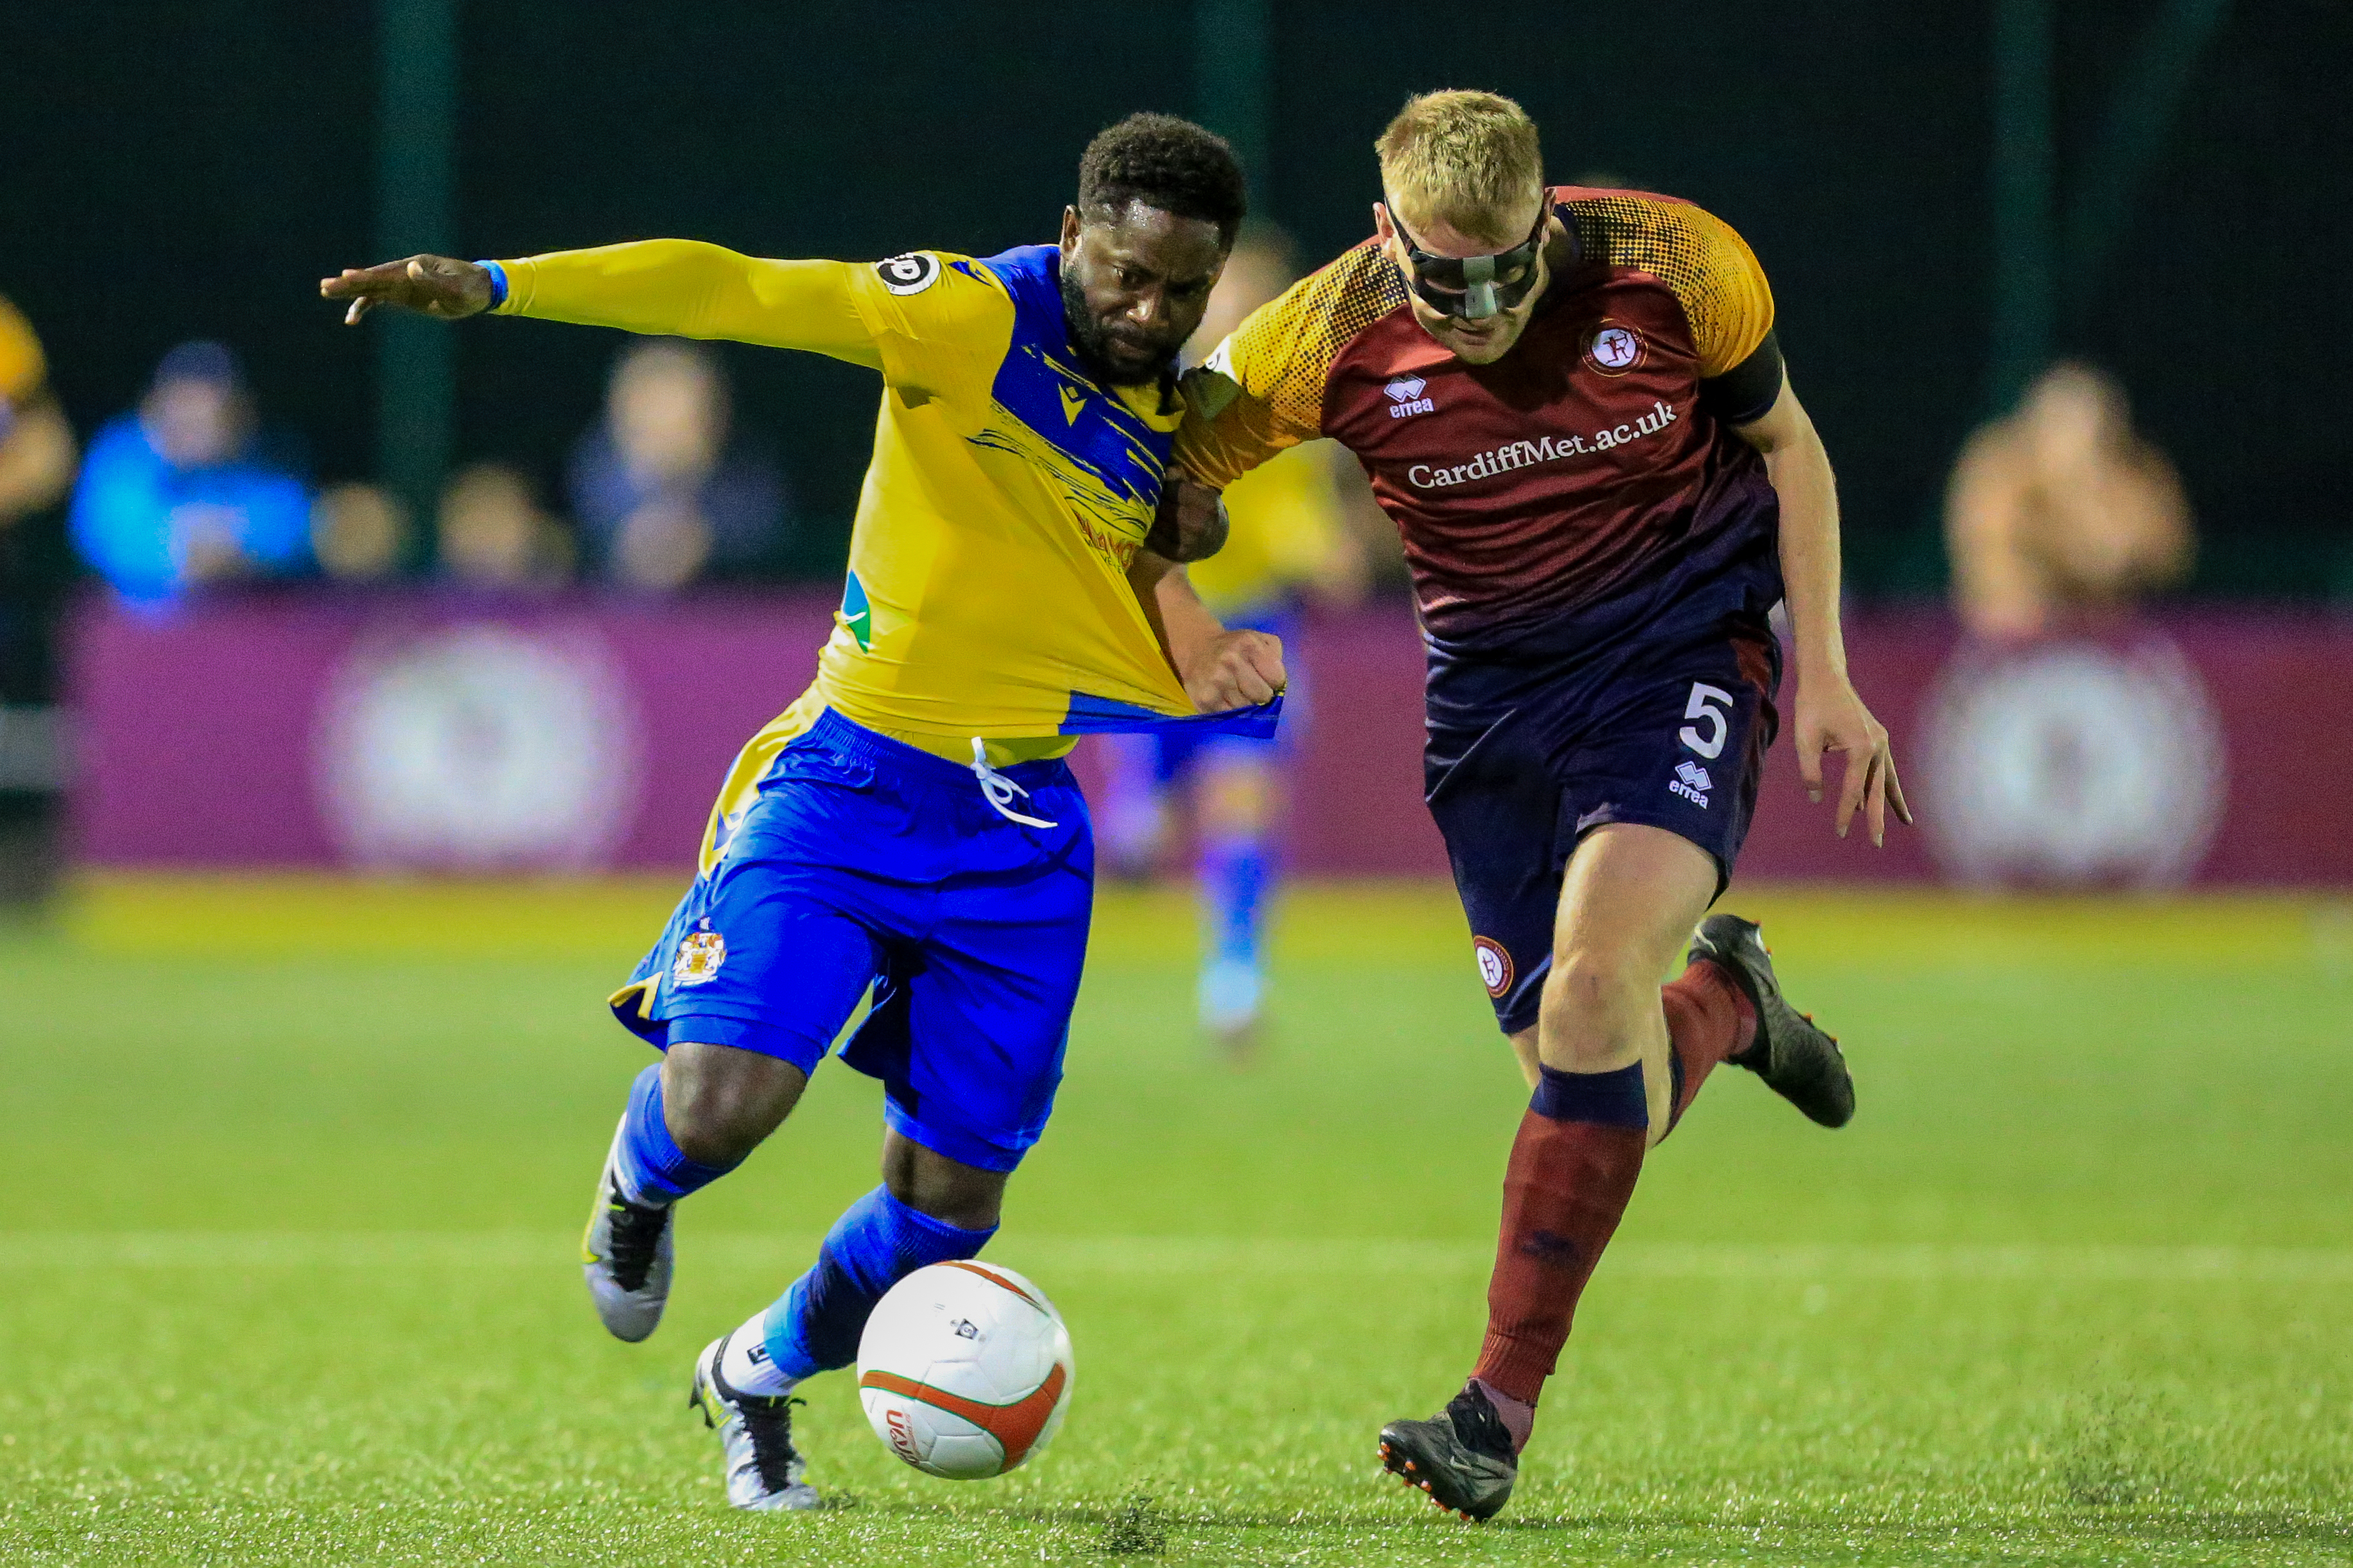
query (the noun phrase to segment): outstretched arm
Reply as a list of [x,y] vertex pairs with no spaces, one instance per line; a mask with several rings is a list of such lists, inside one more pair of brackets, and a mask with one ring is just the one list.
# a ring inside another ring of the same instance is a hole
[[876,369],[884,368],[881,351],[852,293],[855,263],[754,258],[702,242],[660,239],[549,254],[500,263],[507,290],[501,300],[490,267],[450,258],[424,255],[341,273],[321,281],[322,297],[349,302],[344,321],[354,325],[375,308],[393,308],[454,321],[489,311],[699,339],[724,339],[819,353]]
[[1736,428],[1764,458],[1780,508],[1779,555],[1796,655],[1798,684],[1793,731],[1799,769],[1811,800],[1822,799],[1822,753],[1840,751],[1846,758],[1836,816],[1836,830],[1842,838],[1861,808],[1874,846],[1883,844],[1887,804],[1908,824],[1912,819],[1896,776],[1888,733],[1861,700],[1849,678],[1840,616],[1841,555],[1835,480],[1821,440],[1784,376],[1777,400],[1761,418]]

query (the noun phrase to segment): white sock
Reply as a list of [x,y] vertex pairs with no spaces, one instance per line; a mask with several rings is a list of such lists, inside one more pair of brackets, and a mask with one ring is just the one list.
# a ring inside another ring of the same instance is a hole
[[786,1375],[773,1363],[765,1347],[765,1325],[768,1309],[763,1309],[733,1333],[719,1365],[720,1377],[733,1389],[742,1394],[765,1397],[778,1396],[790,1393],[799,1380]]

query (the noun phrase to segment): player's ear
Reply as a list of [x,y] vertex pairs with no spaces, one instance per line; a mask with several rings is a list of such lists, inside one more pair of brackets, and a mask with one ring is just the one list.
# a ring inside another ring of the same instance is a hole
[[1380,240],[1387,245],[1394,237],[1394,229],[1391,220],[1384,204],[1377,201],[1371,205],[1377,233]]
[[1060,247],[1066,258],[1074,253],[1078,243],[1081,226],[1080,215],[1074,205],[1066,205],[1062,219],[1060,240]]

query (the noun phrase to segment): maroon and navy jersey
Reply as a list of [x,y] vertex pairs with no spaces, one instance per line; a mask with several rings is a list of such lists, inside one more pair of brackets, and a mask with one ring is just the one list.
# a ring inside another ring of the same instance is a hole
[[1683,596],[1670,583],[1743,562],[1771,578],[1778,510],[1761,458],[1731,427],[1767,413],[1780,385],[1770,291],[1752,252],[1731,227],[1687,201],[1641,193],[1561,187],[1551,194],[1568,237],[1551,254],[1555,273],[1519,342],[1497,363],[1477,367],[1458,360],[1415,322],[1403,278],[1373,240],[1351,250],[1250,316],[1187,382],[1187,416],[1177,437],[1176,458],[1205,482],[1220,487],[1288,445],[1328,436],[1355,452],[1402,538],[1424,624],[1435,641],[1475,647],[1541,624],[1621,624],[1640,603]]

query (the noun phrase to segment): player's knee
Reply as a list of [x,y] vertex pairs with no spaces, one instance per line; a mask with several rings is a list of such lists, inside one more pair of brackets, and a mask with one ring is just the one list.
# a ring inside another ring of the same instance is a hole
[[673,1142],[689,1160],[723,1168],[741,1163],[789,1113],[806,1082],[806,1075],[788,1062],[731,1047],[682,1044],[673,1047],[664,1063],[664,1116]]
[[1581,947],[1556,953],[1544,988],[1542,1005],[1550,1056],[1567,1055],[1569,1070],[1584,1070],[1587,1060],[1614,1062],[1625,1036],[1640,1020],[1641,1007],[1656,1007],[1656,983],[1630,955],[1607,948]]

